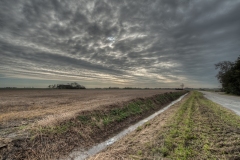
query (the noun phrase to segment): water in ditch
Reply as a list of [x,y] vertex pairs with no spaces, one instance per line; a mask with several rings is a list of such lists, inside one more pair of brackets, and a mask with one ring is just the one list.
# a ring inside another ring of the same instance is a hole
[[142,125],[146,122],[152,119],[156,116],[163,112],[176,103],[182,100],[183,97],[187,95],[187,93],[176,100],[172,102],[164,108],[158,111],[146,118],[140,121],[124,130],[113,137],[101,143],[94,146],[88,150],[80,151],[75,151],[70,154],[68,159],[80,160],[84,160],[91,156],[95,155],[96,154],[107,147],[126,135],[127,134],[133,131],[138,127]]

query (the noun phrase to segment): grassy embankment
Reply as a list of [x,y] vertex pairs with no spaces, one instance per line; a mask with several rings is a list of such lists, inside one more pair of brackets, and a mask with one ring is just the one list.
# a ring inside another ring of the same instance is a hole
[[203,97],[202,93],[194,91],[191,95],[179,108],[175,115],[172,119],[168,121],[166,126],[159,133],[156,139],[142,148],[141,155],[137,150],[135,154],[140,159],[159,159],[159,157],[166,157],[172,159],[240,159],[240,117],[236,115],[230,111],[207,99]]
[[104,140],[118,132],[124,128],[134,123],[160,109],[170,102],[176,99],[182,95],[187,92],[175,92],[171,93],[167,93],[154,96],[150,98],[142,98],[138,99],[128,102],[121,106],[107,106],[103,109],[80,113],[79,115],[69,120],[60,123],[54,126],[40,126],[30,129],[30,138],[19,140],[12,141],[12,143],[8,145],[8,147],[2,149],[0,152],[2,154],[2,158],[29,159],[50,159],[57,158],[61,156],[69,154],[72,150],[81,147],[89,147],[95,144]]

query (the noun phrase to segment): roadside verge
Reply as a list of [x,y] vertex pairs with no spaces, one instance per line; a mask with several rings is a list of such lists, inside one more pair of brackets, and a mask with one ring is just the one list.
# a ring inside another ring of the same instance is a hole
[[240,159],[240,118],[232,112],[205,98],[204,98],[202,94],[194,91],[189,94],[182,102],[173,106],[132,133],[125,137],[106,149],[106,150],[90,158],[91,160],[96,159],[160,159],[164,158],[175,159]]

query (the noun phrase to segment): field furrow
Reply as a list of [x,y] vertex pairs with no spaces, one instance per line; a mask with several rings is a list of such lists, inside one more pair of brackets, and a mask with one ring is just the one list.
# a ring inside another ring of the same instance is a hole
[[[134,99],[126,102],[116,103],[109,105],[107,105],[93,109],[93,108],[79,112],[66,118],[62,116],[60,120],[53,116],[52,119],[47,118],[37,122],[32,125],[25,125],[22,127],[16,127],[14,134],[21,132],[26,134],[21,136],[16,136],[12,138],[4,137],[0,139],[0,144],[5,145],[0,148],[0,154],[2,159],[57,159],[61,157],[67,157],[74,150],[78,149],[78,150],[90,148],[94,145],[103,141],[119,132],[125,128],[131,125],[161,109],[174,100],[175,100],[187,92],[185,91],[172,92]],[[49,121],[53,121],[56,123],[49,123]],[[6,133],[5,135],[10,135]]]

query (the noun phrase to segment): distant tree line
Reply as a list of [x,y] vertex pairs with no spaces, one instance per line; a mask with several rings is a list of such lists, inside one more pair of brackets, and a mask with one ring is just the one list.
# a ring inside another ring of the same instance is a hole
[[125,87],[122,89],[141,89],[143,88],[131,87]]
[[237,60],[234,62],[226,61],[220,62],[216,64],[215,63],[215,68],[220,70],[216,76],[221,84],[222,84],[222,88],[224,92],[233,94],[240,95],[240,55]]
[[121,89],[118,87],[109,87],[109,89]]
[[65,84],[59,84],[49,85],[48,88],[59,89],[86,89],[86,87],[75,82],[71,83]]

